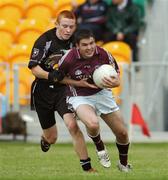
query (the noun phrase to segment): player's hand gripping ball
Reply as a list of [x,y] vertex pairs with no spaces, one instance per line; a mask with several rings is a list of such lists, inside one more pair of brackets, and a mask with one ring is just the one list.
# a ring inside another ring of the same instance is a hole
[[95,70],[93,74],[93,80],[96,85],[100,88],[104,88],[103,85],[103,78],[105,77],[109,77],[114,76],[112,77],[117,77],[118,75],[115,69],[112,65],[106,64],[104,64],[102,65],[96,69]]

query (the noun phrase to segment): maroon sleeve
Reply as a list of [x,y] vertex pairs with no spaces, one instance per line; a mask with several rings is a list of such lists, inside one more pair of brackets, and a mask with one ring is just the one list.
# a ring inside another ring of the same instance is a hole
[[120,74],[120,70],[118,65],[115,59],[110,53],[106,51],[108,59],[109,64],[113,64],[111,65],[115,68],[116,72]]
[[73,54],[72,50],[70,50],[59,60],[58,65],[58,67],[59,71],[65,73],[63,74],[68,75],[71,62],[73,58],[72,59],[72,54]]

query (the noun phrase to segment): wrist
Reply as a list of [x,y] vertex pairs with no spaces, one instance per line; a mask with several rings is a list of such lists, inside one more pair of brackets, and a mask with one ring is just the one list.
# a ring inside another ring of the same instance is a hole
[[48,73],[48,80],[51,82],[55,82],[53,83],[58,82],[62,80],[63,80],[64,76],[62,73],[57,70],[55,70]]

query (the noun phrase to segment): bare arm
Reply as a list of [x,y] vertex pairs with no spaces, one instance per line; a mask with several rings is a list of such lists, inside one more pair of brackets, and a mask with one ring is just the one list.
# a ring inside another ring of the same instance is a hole
[[87,80],[88,79],[84,79],[77,81],[79,80],[74,80],[67,77],[63,77],[65,78],[61,81],[59,82],[61,83],[71,85],[73,86],[84,87],[97,88],[95,89],[99,88],[93,84],[88,83]]
[[36,66],[31,69],[33,75],[38,78],[43,79],[48,79],[48,75],[49,73],[41,68],[39,65]]

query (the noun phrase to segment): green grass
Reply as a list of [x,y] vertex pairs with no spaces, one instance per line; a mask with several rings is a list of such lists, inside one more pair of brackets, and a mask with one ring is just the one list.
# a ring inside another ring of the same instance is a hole
[[51,179],[54,180],[60,180],[58,179],[67,180],[115,180],[126,179],[153,180],[151,179],[160,180],[164,180],[168,179],[168,156],[167,152],[168,148],[168,143],[134,144],[132,144],[130,148],[129,159],[130,163],[132,164],[134,169],[131,173],[122,173],[117,170],[116,165],[118,159],[118,155],[116,147],[114,144],[108,144],[106,145],[110,155],[112,163],[112,167],[108,169],[103,168],[98,162],[94,146],[93,144],[87,144],[90,157],[91,157],[93,167],[97,169],[99,173],[87,173],[83,172],[79,164],[79,160],[75,153],[71,144],[57,144],[52,146],[49,152],[45,153],[41,152],[38,144],[27,143],[17,142],[0,142],[0,179],[3,180],[9,179],[18,180],[40,180],[38,179],[45,180]]

